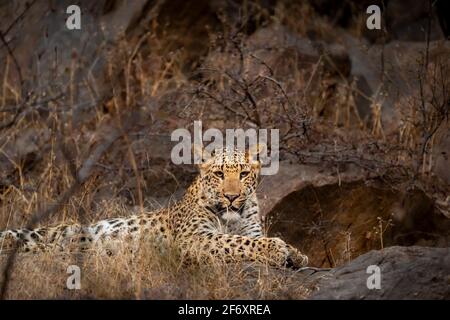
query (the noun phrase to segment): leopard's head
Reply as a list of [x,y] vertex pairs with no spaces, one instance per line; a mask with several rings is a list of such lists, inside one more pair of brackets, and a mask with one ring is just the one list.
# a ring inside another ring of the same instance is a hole
[[212,154],[208,155],[202,154],[202,162],[200,165],[200,185],[201,201],[206,208],[225,220],[230,221],[239,219],[245,204],[248,199],[255,194],[258,183],[258,179],[261,166],[258,156],[266,146],[262,145],[256,145],[245,152],[234,149],[231,150],[226,148],[216,149]]

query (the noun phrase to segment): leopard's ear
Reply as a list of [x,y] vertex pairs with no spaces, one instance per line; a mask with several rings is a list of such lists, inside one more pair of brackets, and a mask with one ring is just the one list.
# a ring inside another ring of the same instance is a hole
[[258,143],[249,147],[249,149],[246,153],[246,157],[249,162],[253,164],[260,164],[259,159],[258,161],[258,156],[266,152],[267,147],[266,144],[262,143]]

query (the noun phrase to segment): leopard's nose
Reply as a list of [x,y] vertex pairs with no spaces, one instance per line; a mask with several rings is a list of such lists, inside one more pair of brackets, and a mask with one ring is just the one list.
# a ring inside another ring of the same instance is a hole
[[232,204],[234,200],[238,198],[239,196],[239,194],[234,194],[234,193],[232,194],[228,193],[223,195],[230,201],[231,205]]

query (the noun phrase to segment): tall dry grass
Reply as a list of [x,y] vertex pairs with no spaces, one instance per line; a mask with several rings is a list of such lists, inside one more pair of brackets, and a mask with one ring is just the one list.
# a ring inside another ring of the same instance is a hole
[[[103,255],[93,250],[82,254],[56,253],[45,253],[33,255],[17,255],[16,267],[11,274],[7,293],[5,298],[10,299],[304,299],[311,290],[311,285],[303,275],[287,270],[276,270],[263,265],[241,264],[225,264],[219,261],[204,265],[182,265],[177,249],[173,248],[162,253],[142,244],[140,249],[131,254],[126,245],[111,256]],[[74,265],[80,267],[81,289],[69,289],[67,282],[72,273],[67,268]]]

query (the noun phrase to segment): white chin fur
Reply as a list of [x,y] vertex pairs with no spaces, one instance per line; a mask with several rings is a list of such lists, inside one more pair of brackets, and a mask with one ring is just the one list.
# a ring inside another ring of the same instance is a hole
[[222,215],[222,218],[223,220],[231,222],[236,221],[240,219],[240,215],[236,212],[229,210]]

